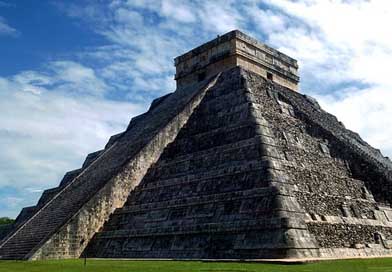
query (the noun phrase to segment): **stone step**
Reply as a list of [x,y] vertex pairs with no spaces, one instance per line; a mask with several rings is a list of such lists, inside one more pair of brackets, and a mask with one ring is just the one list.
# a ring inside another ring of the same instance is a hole
[[250,148],[252,151],[257,152],[260,145],[259,137],[253,137],[245,139],[236,141],[233,143],[225,144],[217,146],[200,151],[193,152],[183,155],[176,156],[168,160],[163,159],[157,164],[156,164],[150,169],[154,169],[167,167],[192,160],[205,159],[204,161],[214,159],[218,155],[222,156],[226,153],[236,152],[237,155],[240,154],[237,159],[240,159],[242,154],[239,152],[244,151],[241,149],[249,149],[247,151],[248,153]]
[[[202,182],[192,182],[184,183],[167,187],[162,187],[154,189],[144,190],[133,192],[129,197],[129,203],[133,202],[133,205],[143,203],[160,202],[173,199],[192,197],[203,195],[213,195],[221,193],[225,193],[263,187],[267,186],[268,182],[262,178],[262,170],[258,172],[255,172],[251,175],[247,173],[243,175],[232,175],[228,177],[224,176],[219,179],[209,179]],[[237,178],[234,180],[230,179],[232,178]]]
[[[178,190],[180,187],[180,192],[184,186],[197,186],[195,193],[202,191],[206,194],[213,193],[219,190],[219,192],[224,192],[242,189],[250,189],[254,187],[264,187],[268,185],[268,179],[263,176],[263,170],[265,170],[263,166],[259,167],[255,167],[251,170],[239,171],[232,173],[224,173],[220,175],[195,175],[160,181],[152,181],[137,187],[133,192],[132,195],[150,191],[153,195],[156,191],[171,190]],[[202,187],[208,187],[209,189],[205,189]]]
[[[219,166],[214,169],[206,169],[204,173],[214,173],[214,176],[219,176],[228,175],[241,172],[250,171],[255,171],[260,170],[260,176],[266,183],[268,180],[268,173],[270,165],[268,161],[253,160],[251,161],[244,161],[235,163],[229,162],[231,163],[226,163]],[[199,171],[189,171],[180,174],[174,175],[162,176],[159,178],[166,179],[166,178],[171,179],[175,178],[177,179],[186,176],[192,176],[198,178],[202,178],[203,176]],[[125,206],[131,203],[134,204],[138,196],[137,188],[136,191],[130,195]],[[191,192],[197,192],[196,190]],[[144,182],[142,180],[142,185]]]
[[182,169],[182,171],[175,172],[174,170],[170,172],[167,170],[162,169],[162,171],[159,170],[155,171],[153,170],[145,177],[148,182],[153,182],[150,180],[169,180],[183,177],[189,175],[193,176],[205,172],[215,171],[223,173],[232,173],[235,171],[240,171],[245,168],[249,170],[256,168],[262,167],[264,168],[269,166],[268,161],[262,159],[251,159],[247,161],[243,160],[228,160],[216,165],[212,165],[211,167],[205,166],[207,167],[196,169]]
[[182,207],[192,205],[197,205],[201,204],[214,203],[224,201],[230,201],[240,199],[248,198],[252,198],[256,196],[272,196],[277,193],[275,189],[271,187],[266,187],[262,188],[258,188],[247,190],[216,194],[207,195],[203,195],[192,197],[173,199],[167,201],[146,203],[142,204],[128,203],[122,208],[116,210],[114,214],[133,212],[145,210],[152,210],[166,208]]
[[243,173],[256,171],[260,172],[261,178],[266,181],[269,181],[262,176],[265,169],[265,164],[259,163],[259,160],[243,162],[241,167],[227,167],[194,173],[190,173],[186,175],[182,175],[178,177],[174,177],[166,179],[160,179],[155,181],[145,182],[141,183],[135,190],[153,189],[157,187],[165,187],[174,185],[178,184],[194,182],[212,179],[219,178],[226,176],[239,174]]
[[92,153],[88,154],[82,166],[83,169],[87,168],[90,165],[105,151],[103,150],[98,150],[100,151],[96,151]]
[[[248,135],[250,137],[245,137],[241,139],[238,139],[234,141],[225,142],[222,140],[220,144],[199,150],[195,150],[189,153],[182,153],[181,149],[175,146],[176,142],[170,144],[160,158],[159,165],[172,164],[176,162],[185,161],[191,159],[191,158],[207,156],[214,153],[228,150],[242,147],[252,145],[256,145],[260,144],[260,137],[256,136],[253,133]],[[248,126],[242,126],[235,128],[242,131],[248,128]],[[173,149],[179,149],[174,154],[169,154]],[[253,128],[250,129],[253,130]]]
[[[220,169],[229,166],[238,165],[238,166],[247,161],[253,161],[260,159],[261,164],[263,159],[259,146],[255,145],[250,145],[244,147],[218,152],[212,154],[208,156],[204,157],[189,158],[189,160],[183,160],[176,163],[162,165],[158,164],[151,168],[150,169],[143,182],[153,182],[154,180],[167,179],[176,176],[182,176],[180,175],[203,172],[215,169]],[[239,152],[242,155],[238,155]]]
[[81,167],[80,169],[76,169],[68,172],[66,173],[61,181],[59,186],[62,187],[66,186],[68,184],[82,172],[82,171]]
[[[179,136],[181,139],[186,133],[189,137],[195,134],[199,134],[205,132],[219,128],[221,128],[250,121],[250,108],[248,107],[241,110],[243,111],[233,112],[222,115],[215,113],[203,113],[199,112],[195,115],[193,119],[188,122],[183,132]],[[204,120],[203,124],[199,123],[201,119]]]
[[255,125],[251,123],[250,119],[245,121],[237,124],[231,124],[225,127],[223,126],[205,131],[192,136],[185,132],[184,135],[179,137],[176,141],[169,145],[164,154],[162,154],[162,159],[170,160],[174,158],[174,156],[181,156],[209,149],[218,147],[222,145],[225,145],[248,139],[254,137],[256,133]]
[[[287,228],[283,219],[278,217],[276,218],[270,218],[247,220],[232,222],[209,223],[185,226],[177,226],[162,228],[140,229],[133,229],[109,231],[102,231],[96,235],[96,239],[132,238],[135,237],[175,235],[183,235],[201,233],[224,232],[241,232],[255,230],[262,230]],[[299,222],[297,228],[302,228],[306,229],[306,225]]]
[[147,210],[143,212],[122,214],[113,214],[110,221],[105,227],[104,231],[127,229],[146,229],[177,226],[184,226],[208,223],[235,222],[247,220],[259,219],[267,216],[277,216],[279,212],[271,208],[271,199],[263,199],[255,197],[254,199],[248,199],[236,200],[231,202],[227,201],[217,202],[219,203],[202,204],[177,208],[169,208],[151,211]]

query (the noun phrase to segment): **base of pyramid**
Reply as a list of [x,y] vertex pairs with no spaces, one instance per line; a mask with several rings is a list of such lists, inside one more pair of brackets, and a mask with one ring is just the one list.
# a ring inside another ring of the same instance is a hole
[[118,260],[141,261],[191,261],[214,262],[254,262],[277,263],[287,264],[304,263],[333,260],[354,259],[388,258],[392,258],[392,249],[386,249],[383,245],[377,244],[368,244],[366,248],[330,248],[308,249],[272,249],[258,250],[259,256],[262,256],[264,251],[266,258],[256,258],[242,257],[234,258],[228,254],[226,259],[223,255],[219,258],[205,258],[177,256],[177,257],[155,257],[137,258],[111,257],[100,258],[94,257],[88,259],[101,260]]
[[[171,261],[192,262],[196,261],[205,262],[229,262],[259,263],[282,264],[300,264],[318,262],[325,261],[344,260],[367,259],[375,259],[392,258],[392,250],[375,250],[373,249],[361,250],[342,248],[337,248],[335,249],[318,250],[312,251],[308,251],[307,254],[325,254],[325,257],[307,257],[271,259],[272,258],[250,259],[229,259],[225,258],[221,259],[209,259],[187,258],[88,258],[88,260],[102,260],[109,261],[107,260],[126,261]],[[334,255],[330,254],[333,253]],[[344,255],[337,255],[342,254]]]

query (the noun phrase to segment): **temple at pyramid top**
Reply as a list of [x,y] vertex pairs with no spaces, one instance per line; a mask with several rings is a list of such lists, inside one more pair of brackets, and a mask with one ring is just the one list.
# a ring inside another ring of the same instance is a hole
[[182,55],[175,58],[177,89],[203,80],[218,73],[236,66],[240,66],[246,69],[293,90],[298,91],[299,76],[298,75],[298,65],[296,60],[276,50],[237,30],[233,30],[206,43]]

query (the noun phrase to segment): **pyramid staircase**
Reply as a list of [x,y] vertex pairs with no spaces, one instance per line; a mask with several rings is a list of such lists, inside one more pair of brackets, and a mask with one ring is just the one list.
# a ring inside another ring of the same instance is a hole
[[193,110],[198,104],[209,88],[215,84],[219,75],[185,90],[178,91],[169,96],[154,101],[148,112],[132,120],[126,131],[111,138],[104,150],[93,153],[88,156],[82,168],[66,174],[59,187],[45,191],[36,207],[32,208],[18,219],[18,223],[10,234],[1,241],[0,248],[0,259],[27,259],[79,257],[84,248],[93,235],[102,225],[115,208],[121,207],[130,191],[137,185],[146,171],[157,159],[166,145],[174,139],[181,128],[185,124]]
[[73,258],[82,256],[112,258],[203,258],[233,259],[341,257],[390,255],[392,251],[392,162],[366,143],[356,134],[348,130],[333,116],[322,110],[314,99],[298,93],[240,67],[235,67],[202,82],[154,101],[148,112],[133,119],[125,132],[112,137],[104,150],[88,156],[82,168],[66,175],[59,187],[45,192],[37,206],[0,244],[0,259],[28,259]]

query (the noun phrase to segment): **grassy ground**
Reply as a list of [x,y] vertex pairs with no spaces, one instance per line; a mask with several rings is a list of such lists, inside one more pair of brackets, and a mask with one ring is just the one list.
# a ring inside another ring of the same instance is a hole
[[256,263],[201,262],[191,261],[124,261],[110,260],[87,260],[87,265],[85,268],[83,260],[44,261],[27,262],[15,261],[0,261],[0,272],[17,272],[21,271],[26,272],[75,272],[79,271],[88,272],[167,272],[248,272],[259,272],[263,271],[268,272],[286,271],[305,272],[358,272],[367,271],[392,272],[392,259],[370,259],[364,260],[359,260],[326,261],[316,263],[293,265],[284,265]]

